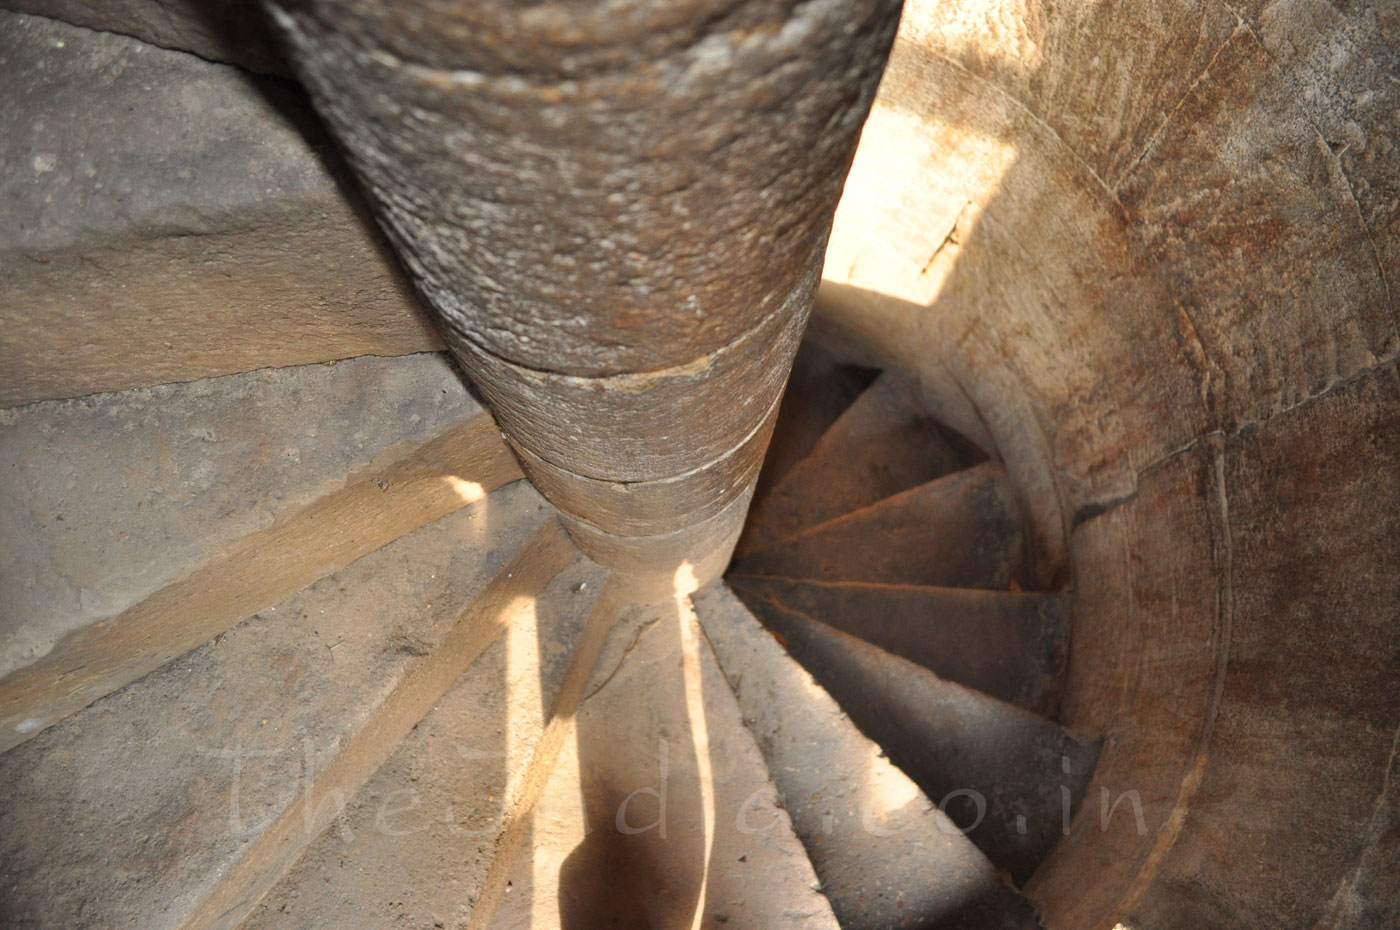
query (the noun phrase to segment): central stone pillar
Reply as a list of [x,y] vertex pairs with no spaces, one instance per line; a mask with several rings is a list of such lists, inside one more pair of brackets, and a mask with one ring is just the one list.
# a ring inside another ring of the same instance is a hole
[[528,5],[506,0],[270,0],[267,7],[316,106],[339,140],[405,266],[432,308],[449,345],[492,410],[533,484],[560,509],[577,544],[595,559],[665,593],[675,573],[702,584],[722,572],[743,521],[782,392],[818,283],[833,212],[894,33],[900,5],[894,0],[560,2]]

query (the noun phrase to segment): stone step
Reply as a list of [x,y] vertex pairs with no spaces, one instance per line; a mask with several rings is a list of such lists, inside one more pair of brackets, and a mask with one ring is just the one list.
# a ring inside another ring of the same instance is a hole
[[235,64],[252,72],[291,76],[291,68],[284,60],[271,35],[261,5],[255,0],[221,0],[215,3],[204,0],[107,0],[96,4],[86,0],[3,0],[4,7],[98,30],[123,34],[163,48],[187,51],[207,60]]
[[808,529],[770,549],[735,560],[732,570],[737,573],[804,579],[998,589],[1006,589],[1024,565],[1021,511],[1014,492],[1000,464],[988,462],[915,487],[869,506]]
[[694,595],[696,610],[749,729],[754,733],[796,833],[805,846],[842,927],[880,928],[1037,928],[1039,923],[1029,903],[1005,884],[993,865],[947,816],[854,725],[837,704],[724,586],[713,586]]
[[1064,595],[905,585],[809,581],[730,574],[726,580],[751,610],[764,620],[771,605],[798,612],[918,664],[945,678],[1048,717],[1057,713],[1060,681],[1067,657],[1068,620]]
[[[507,868],[522,842],[529,842],[530,809],[557,757],[591,671],[621,606],[605,587],[605,573],[585,560],[578,560],[514,617],[505,633],[473,664],[347,805],[339,822],[319,836],[241,926],[246,930],[290,928],[481,926],[506,888]],[[491,890],[495,873],[501,874],[500,891]]]
[[128,608],[241,538],[268,528],[273,522],[345,486],[348,477],[380,458],[393,458],[399,445],[425,442],[483,412],[444,355],[422,354],[395,359],[359,358],[333,364],[262,370],[233,376],[35,404],[0,412],[0,537],[12,556],[0,561],[0,587],[8,592],[0,657],[0,676],[45,653],[64,632]]
[[521,476],[489,415],[473,401],[445,359],[432,354],[396,359],[366,359],[225,377],[28,406],[0,413],[0,544],[9,554],[0,561],[0,586],[7,594],[0,625],[0,745],[1,751],[316,580]]
[[474,660],[506,629],[529,614],[536,595],[578,555],[537,494],[520,482],[373,553],[0,756],[0,779],[7,801],[0,809],[0,925],[9,928],[228,928],[236,925],[306,848]]
[[1093,770],[1098,750],[1097,742],[1077,739],[1050,720],[940,677],[922,667],[794,611],[768,604],[763,615],[767,628],[781,637],[788,653],[804,666],[869,738],[932,799],[939,803],[996,866],[1006,870],[1019,885],[1024,882],[1067,828]]
[[738,554],[767,549],[799,532],[957,470],[963,463],[950,442],[922,409],[910,386],[897,376],[886,371],[828,428],[805,458],[798,462],[754,509]]
[[442,347],[382,237],[360,204],[329,140],[297,86],[113,34],[96,32],[48,19],[0,11],[0,173],[0,372],[0,406],[365,355],[399,355]]
[[841,364],[832,354],[808,339],[802,343],[797,354],[783,394],[769,447],[755,492],[755,500],[760,502],[775,485],[811,451],[820,438],[869,385],[875,376],[871,370]]
[[532,822],[533,842],[521,850],[491,927],[497,930],[605,926],[793,928],[836,930],[837,922],[777,797],[770,775],[687,602],[650,608],[624,663],[585,703]]

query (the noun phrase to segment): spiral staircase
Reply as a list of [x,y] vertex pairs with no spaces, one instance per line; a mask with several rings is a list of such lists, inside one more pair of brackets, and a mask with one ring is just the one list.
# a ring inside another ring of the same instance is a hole
[[[998,465],[927,418],[898,374],[842,367],[811,345],[799,357],[769,471],[727,582],[656,606],[629,602],[566,540],[546,504],[503,465],[509,454],[484,442],[443,482],[458,506],[343,566],[327,562],[340,534],[365,533],[371,504],[345,493],[408,494],[435,438],[407,439],[412,455],[346,478],[334,470],[368,437],[339,431],[385,407],[455,439],[462,423],[490,424],[438,356],[356,360],[316,369],[287,369],[12,409],[5,450],[47,527],[31,534],[32,569],[153,533],[170,552],[224,550],[186,574],[134,563],[91,567],[91,589],[150,586],[161,572],[178,575],[87,636],[92,664],[110,660],[125,636],[159,636],[151,605],[173,598],[186,624],[208,624],[221,604],[255,595],[268,603],[248,619],[228,613],[185,653],[147,657],[150,671],[13,747],[2,757],[4,926],[552,926],[700,926],[1038,927],[1034,908],[1018,892],[1079,804],[1098,746],[1052,722],[1069,642],[1064,594],[1024,592],[1026,551],[1017,497]],[[288,488],[311,501],[231,544],[208,533],[211,506],[225,531],[263,508],[257,489]],[[316,561],[311,586],[272,591],[285,559]],[[70,683],[92,670],[65,640],[48,655],[68,657]],[[646,804],[665,780],[666,807]]]
[[0,928],[798,927],[1144,928],[1265,926],[1365,930],[1400,920],[1395,637],[1397,415],[1393,132],[1394,32],[1384,7],[1097,5],[1041,17],[911,2],[837,216],[820,303],[784,397],[748,521],[723,582],[702,586],[682,565],[665,597],[638,599],[578,550],[426,323],[317,122],[294,87],[213,61],[277,70],[240,31],[191,29],[177,5],[146,21],[127,8],[16,0],[1,15],[0,68],[17,75],[0,110],[0,268]]

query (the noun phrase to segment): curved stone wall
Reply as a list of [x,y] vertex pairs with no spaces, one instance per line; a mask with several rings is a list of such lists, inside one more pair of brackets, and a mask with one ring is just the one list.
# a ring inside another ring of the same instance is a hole
[[911,2],[837,214],[814,331],[858,360],[915,370],[939,415],[1003,458],[1033,513],[1044,585],[1073,584],[1078,608],[1066,721],[1108,738],[1088,802],[1029,890],[1052,927],[1374,927],[1400,909],[1393,864],[1400,852],[1395,763],[1400,716],[1400,380],[1397,374],[1400,252],[1400,8],[1382,2],[1335,7],[1320,1],[1139,3]]

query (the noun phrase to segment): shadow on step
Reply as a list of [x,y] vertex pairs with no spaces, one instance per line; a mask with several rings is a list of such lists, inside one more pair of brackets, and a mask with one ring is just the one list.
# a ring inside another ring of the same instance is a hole
[[576,720],[576,741],[563,752],[534,816],[534,848],[523,850],[515,875],[532,877],[533,902],[505,899],[492,930],[556,926],[570,930],[601,928],[662,928],[719,926],[839,930],[802,845],[793,833],[758,748],[687,598],[672,603],[625,610],[598,665]]
[[688,702],[680,616],[675,604],[652,607],[618,660],[622,664],[603,678],[581,709],[576,722],[578,762],[578,794],[584,813],[586,834],[565,860],[558,877],[559,919],[562,930],[602,928],[659,928],[688,926],[699,900],[705,855],[704,816],[695,733]]
[[857,726],[946,813],[997,866],[1007,871],[1019,886],[1024,883],[1065,830],[1080,801],[1097,758],[1098,743],[1077,738],[1053,722],[987,694],[939,677],[921,666],[797,612],[749,593],[744,599],[789,653],[825,688]]

